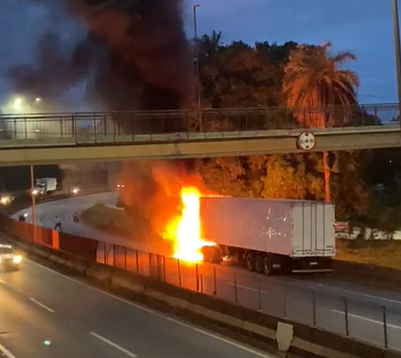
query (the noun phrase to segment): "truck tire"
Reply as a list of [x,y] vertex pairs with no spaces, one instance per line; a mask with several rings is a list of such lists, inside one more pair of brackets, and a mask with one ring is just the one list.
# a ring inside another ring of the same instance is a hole
[[255,258],[254,263],[255,261],[255,272],[263,274],[264,272],[264,260],[263,256],[259,255],[258,254]]
[[272,263],[269,257],[267,256],[265,256],[263,262],[263,273],[266,275],[271,275],[273,274]]
[[255,264],[254,255],[252,253],[248,253],[246,256],[246,266],[249,271],[255,271]]

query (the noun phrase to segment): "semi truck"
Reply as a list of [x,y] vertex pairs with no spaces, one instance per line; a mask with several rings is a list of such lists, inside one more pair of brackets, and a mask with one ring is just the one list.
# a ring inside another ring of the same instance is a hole
[[36,179],[36,183],[34,189],[33,187],[32,194],[35,196],[43,196],[47,194],[51,194],[57,190],[57,179],[55,178],[39,178],[41,179]]
[[200,214],[202,234],[203,239],[214,244],[203,246],[204,261],[218,263],[229,261],[251,271],[269,275],[280,273],[313,272],[332,272],[332,259],[335,255],[335,213],[333,204],[315,201],[258,199],[225,197],[201,197],[200,202]]

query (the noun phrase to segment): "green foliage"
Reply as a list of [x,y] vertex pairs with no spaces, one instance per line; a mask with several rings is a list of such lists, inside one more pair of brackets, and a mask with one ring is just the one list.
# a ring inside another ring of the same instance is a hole
[[244,180],[245,171],[240,158],[234,158],[218,158],[214,160],[206,160],[200,163],[198,170],[201,175],[206,186],[212,190],[223,195],[237,196],[237,197],[246,195],[246,188]]
[[291,50],[295,47],[295,43],[290,42],[281,46],[267,43],[256,43],[254,47],[239,41],[230,44],[225,46],[221,45],[221,33],[214,32],[210,35],[204,35],[196,42],[199,53],[200,71],[202,87],[202,98],[204,106],[208,106],[217,108],[224,107],[243,107],[276,106],[282,104],[281,84],[284,73],[283,69]]
[[268,198],[285,199],[312,199],[317,200],[323,198],[323,183],[322,178],[316,170],[316,165],[317,159],[316,155],[276,155],[270,157],[267,166],[266,176],[262,178],[263,184],[262,197]]
[[[368,125],[381,125],[379,118],[354,105],[356,101],[355,91],[359,84],[357,74],[341,67],[344,61],[356,59],[353,54],[346,52],[331,53],[331,43],[320,46],[301,45],[291,42],[282,45],[260,42],[252,46],[239,41],[223,46],[221,32],[214,31],[209,35],[203,35],[195,44],[199,53],[199,59],[203,107],[255,107],[270,106],[269,115],[262,114],[259,122],[253,117],[252,125],[256,128],[270,128],[275,129],[293,127],[298,123],[309,126],[334,124],[344,126],[363,124]],[[331,198],[336,205],[336,214],[339,221],[347,219],[391,233],[400,225],[401,186],[395,183],[395,174],[401,166],[400,150],[384,150],[329,153],[329,166]],[[322,153],[308,154],[262,155],[246,157],[198,160],[198,169],[207,187],[222,194],[235,196],[324,200],[324,170]],[[203,120],[203,130],[226,130],[232,128],[241,129],[239,122],[249,124],[245,115],[233,123],[223,118],[217,123]],[[316,112],[294,111],[294,107],[305,106],[326,106],[325,110]],[[372,186],[381,183],[390,189],[384,193],[371,190]]]

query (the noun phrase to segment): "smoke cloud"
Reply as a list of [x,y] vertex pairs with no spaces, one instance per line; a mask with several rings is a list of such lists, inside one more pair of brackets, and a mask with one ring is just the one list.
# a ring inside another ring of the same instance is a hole
[[120,199],[128,214],[132,221],[129,223],[132,227],[137,239],[144,240],[153,247],[153,251],[166,254],[172,254],[169,252],[170,246],[162,241],[163,231],[170,220],[181,212],[181,208],[180,192],[183,186],[193,186],[199,189],[203,194],[213,194],[205,188],[199,175],[196,174],[183,165],[172,165],[168,162],[131,162],[126,164],[120,174],[120,180],[126,187],[120,192]]
[[[106,110],[157,110],[180,109],[188,106],[192,100],[192,85],[193,69],[189,43],[185,35],[182,16],[183,0],[24,0],[47,6],[50,14],[59,16],[62,9],[76,24],[85,28],[86,35],[71,46],[55,30],[44,34],[37,44],[33,63],[19,65],[9,69],[7,76],[15,91],[25,95],[56,98],[69,89],[85,81],[87,85],[86,95],[91,102],[99,104]],[[161,232],[171,217],[180,212],[180,188],[191,183],[198,187],[202,186],[199,177],[188,174],[182,163],[156,163],[127,163],[119,176],[126,186],[120,197],[128,212],[137,236],[149,242],[158,242],[157,251],[166,251],[160,240]],[[138,119],[119,115],[116,119],[127,132],[138,131],[145,127],[149,130],[149,123],[138,123]]]
[[16,92],[33,96],[56,97],[82,81],[87,81],[87,96],[93,102],[101,104],[105,109],[137,110],[178,109],[186,107],[191,99],[192,80],[191,59],[188,40],[185,35],[182,16],[183,0],[110,0],[106,1],[86,0],[25,0],[49,7],[49,14],[60,16],[62,9],[74,20],[78,27],[83,25],[88,35],[70,47],[54,30],[44,34],[37,44],[33,64],[22,64],[9,69],[7,77]]

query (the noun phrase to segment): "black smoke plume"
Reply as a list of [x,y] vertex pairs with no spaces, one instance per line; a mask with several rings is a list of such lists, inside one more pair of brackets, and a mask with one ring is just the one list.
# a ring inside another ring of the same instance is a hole
[[[61,9],[76,21],[77,26],[84,26],[87,35],[73,46],[68,46],[55,31],[45,34],[37,44],[34,63],[29,65],[18,65],[8,70],[8,77],[15,91],[25,95],[47,97],[57,97],[65,91],[83,81],[87,81],[87,95],[90,100],[109,110],[157,110],[180,109],[186,107],[192,99],[192,81],[193,71],[189,43],[185,35],[182,16],[183,0],[24,0],[47,5],[50,14],[59,14]],[[179,165],[161,164],[127,163],[122,174],[125,186],[125,191],[121,199],[135,225],[136,235],[152,239],[161,235],[161,231],[171,215],[175,214],[180,208],[179,187],[184,185],[179,172],[186,172]],[[137,133],[141,130],[149,130],[149,120],[119,113],[115,118],[125,130]],[[152,122],[152,130],[159,132],[160,123]]]
[[84,26],[88,35],[72,47],[66,46],[57,33],[46,33],[39,41],[36,47],[34,63],[18,65],[9,69],[7,76],[16,92],[33,96],[56,97],[82,81],[87,80],[87,95],[93,102],[101,104],[104,109],[123,110],[137,109],[145,110],[179,109],[185,107],[191,99],[191,59],[188,40],[185,35],[182,14],[183,0],[24,0],[48,6],[50,15],[63,11],[76,21],[77,26]]

